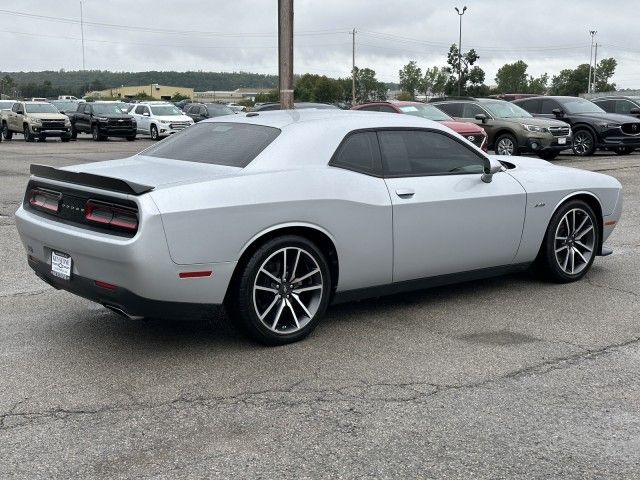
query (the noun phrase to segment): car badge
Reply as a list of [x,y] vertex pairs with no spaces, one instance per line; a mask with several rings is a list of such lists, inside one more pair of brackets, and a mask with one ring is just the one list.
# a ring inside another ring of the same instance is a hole
[[471,136],[467,137],[468,140],[472,142],[475,141],[475,136]]
[[123,119],[119,119],[118,122],[122,123],[124,120]]
[[633,124],[632,126],[632,130],[633,132],[637,132],[638,130],[638,126],[637,124]]

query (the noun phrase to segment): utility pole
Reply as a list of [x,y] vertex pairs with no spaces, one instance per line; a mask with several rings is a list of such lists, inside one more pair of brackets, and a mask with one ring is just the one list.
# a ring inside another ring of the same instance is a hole
[[352,105],[356,105],[356,76],[355,55],[355,38],[356,32],[355,27],[352,31],[352,88]]
[[467,10],[467,6],[464,6],[461,13],[457,6],[455,9],[459,17],[459,32],[458,55],[458,72],[459,76],[458,83],[458,96],[461,96],[461,74],[462,52],[461,44],[462,24],[462,17]]
[[278,41],[279,63],[279,81],[280,103],[281,109],[293,109],[294,105],[293,98],[294,93],[293,86],[293,19],[294,15],[293,8],[293,0],[278,0]]
[[592,92],[596,94],[596,86],[597,66],[597,57],[598,43],[596,42],[595,46],[594,57],[593,78],[593,83]]
[[589,33],[591,37],[591,45],[590,58],[589,69],[588,88],[588,92],[586,93],[591,93],[592,87],[592,64],[593,60],[594,42],[594,37],[597,33],[598,32],[594,30],[590,30]]
[[85,65],[85,51],[84,32],[83,11],[83,4],[82,0],[78,3],[80,3],[80,19],[81,31],[82,53],[82,70],[84,71],[86,70]]

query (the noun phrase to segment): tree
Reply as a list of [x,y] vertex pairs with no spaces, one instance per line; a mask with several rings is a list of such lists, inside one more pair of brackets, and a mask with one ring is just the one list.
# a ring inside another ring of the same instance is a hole
[[[573,69],[564,69],[557,75],[552,78],[551,87],[551,93],[555,95],[567,95],[576,96],[587,91],[588,87],[589,69],[589,64],[582,64]],[[614,91],[616,87],[614,83],[608,83],[615,72],[617,61],[613,58],[605,58],[599,62],[596,68],[596,78],[595,91]]]
[[412,99],[415,98],[415,93],[420,87],[422,80],[422,72],[415,61],[411,61],[400,70],[399,69],[400,88],[402,91],[408,93]]
[[357,102],[361,103],[386,99],[386,86],[383,82],[379,82],[376,78],[376,72],[370,68],[356,69],[356,98]]
[[427,68],[421,82],[420,90],[424,93],[425,96],[437,96],[445,93],[447,81],[447,73],[444,67],[440,68],[436,66],[431,68]]
[[548,88],[547,88],[549,77],[547,73],[545,73],[534,79],[534,77],[529,75],[528,85],[525,93],[529,93],[542,95],[546,93]]
[[528,66],[523,60],[519,60],[513,63],[504,65],[498,69],[495,79],[497,86],[497,91],[500,93],[522,93],[526,91],[528,86],[528,77],[526,72]]
[[177,102],[190,99],[190,97],[184,95],[179,92],[175,92],[171,98],[172,103],[173,102]]
[[[470,94],[467,84],[470,83],[473,91],[484,90],[489,90],[484,86],[485,72],[479,67],[474,65],[476,61],[480,58],[473,48],[462,55],[460,60],[458,56],[458,48],[456,44],[452,44],[447,55],[447,61],[448,67],[444,68],[449,77],[446,88],[446,93],[450,95],[457,95],[458,91],[458,82],[460,82],[462,96]],[[458,67],[460,64],[460,81],[458,78]]]
[[255,98],[255,103],[263,103],[278,102],[279,100],[279,95],[278,90],[272,90],[266,93],[258,93]]

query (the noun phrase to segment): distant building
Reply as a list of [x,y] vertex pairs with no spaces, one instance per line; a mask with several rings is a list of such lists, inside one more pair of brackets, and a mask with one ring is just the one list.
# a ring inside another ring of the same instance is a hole
[[214,91],[194,92],[193,100],[199,102],[212,102],[231,103],[246,100],[255,101],[256,96],[261,93],[268,93],[274,89],[246,88],[239,88],[232,91]]
[[143,93],[156,100],[170,100],[174,95],[178,94],[193,100],[194,98],[194,89],[190,88],[173,86],[168,86],[156,84],[136,86],[124,86],[115,88],[111,88],[99,91],[88,92],[85,96],[97,98],[118,98],[125,100],[133,98]]

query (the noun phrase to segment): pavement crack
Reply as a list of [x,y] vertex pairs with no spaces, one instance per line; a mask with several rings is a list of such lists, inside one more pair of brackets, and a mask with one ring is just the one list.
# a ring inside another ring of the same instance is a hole
[[39,290],[26,291],[22,291],[10,293],[4,293],[0,294],[0,298],[12,298],[32,296],[40,295],[47,292],[51,291],[51,287],[47,287]]
[[598,283],[591,279],[585,276],[587,283],[595,287],[602,288],[626,294],[631,295],[637,298],[640,298],[640,293],[629,290],[624,289],[615,287],[608,285]]

